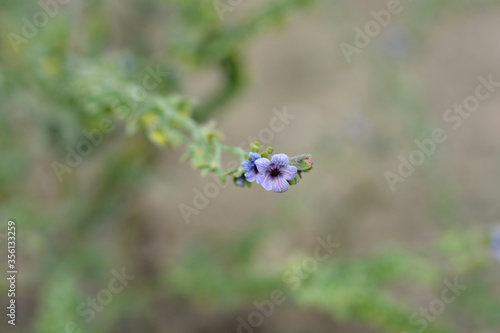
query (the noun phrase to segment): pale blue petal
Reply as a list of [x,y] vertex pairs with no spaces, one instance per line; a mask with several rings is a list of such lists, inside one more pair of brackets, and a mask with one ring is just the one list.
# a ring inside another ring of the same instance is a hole
[[255,165],[256,165],[259,172],[262,173],[263,173],[267,171],[271,163],[268,159],[264,158],[261,158],[255,161]]
[[293,180],[297,175],[297,168],[294,166],[287,166],[280,169],[281,176],[282,174],[286,180]]
[[256,182],[259,184],[263,183],[262,182],[265,178],[266,177],[265,174],[261,173],[257,175]]
[[285,154],[275,154],[272,158],[272,162],[277,166],[283,166],[283,167],[287,165],[289,160],[288,156]]
[[245,177],[247,181],[251,182],[255,181],[255,180],[258,175],[258,174],[255,169],[256,168],[252,168],[252,169],[248,171],[245,173]]
[[286,192],[289,188],[289,184],[285,179],[284,177],[278,176],[279,177],[274,177],[272,184],[272,188],[275,193],[282,193]]
[[250,159],[251,157],[253,162],[254,161],[257,160],[261,158],[261,155],[257,154],[259,153],[250,152],[249,155]]
[[269,191],[273,189],[273,179],[269,173],[265,173],[263,176],[263,177],[260,178],[261,184],[267,191]]
[[261,184],[261,177],[264,177],[264,174],[257,173],[256,180],[256,182],[257,184]]
[[254,162],[250,161],[244,161],[243,163],[242,161],[242,166],[245,170],[249,170],[253,169],[254,165]]

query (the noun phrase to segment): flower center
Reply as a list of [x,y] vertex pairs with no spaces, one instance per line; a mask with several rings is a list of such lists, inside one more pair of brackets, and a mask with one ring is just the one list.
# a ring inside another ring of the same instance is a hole
[[277,168],[273,168],[270,173],[272,177],[278,177],[276,176],[280,175],[280,170]]

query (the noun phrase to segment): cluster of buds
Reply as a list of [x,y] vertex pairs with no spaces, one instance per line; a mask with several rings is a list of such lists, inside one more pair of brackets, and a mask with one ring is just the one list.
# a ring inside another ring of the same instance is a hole
[[258,142],[251,145],[251,151],[249,154],[248,160],[244,161],[239,169],[230,172],[229,174],[233,174],[235,184],[240,187],[250,187],[254,181],[268,191],[272,190],[276,193],[283,193],[288,191],[290,185],[296,185],[302,177],[302,173],[312,171],[313,163],[312,156],[308,154],[304,154],[290,158],[285,154],[277,154],[270,156],[274,151],[272,147],[263,148]]

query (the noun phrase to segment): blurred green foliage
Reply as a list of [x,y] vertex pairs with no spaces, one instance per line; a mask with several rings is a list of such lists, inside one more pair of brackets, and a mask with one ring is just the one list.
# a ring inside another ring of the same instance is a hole
[[[257,226],[235,240],[212,235],[205,243],[194,242],[180,252],[172,269],[159,269],[142,263],[131,243],[144,232],[140,224],[114,219],[141,194],[140,184],[159,157],[146,138],[161,146],[177,147],[189,141],[186,158],[190,158],[194,167],[225,174],[217,163],[222,150],[241,156],[242,152],[219,144],[223,137],[209,120],[244,87],[246,77],[243,54],[249,39],[265,29],[282,24],[288,14],[315,2],[303,0],[283,0],[260,6],[238,19],[220,20],[211,1],[153,0],[149,1],[125,1],[119,5],[98,1],[73,2],[15,54],[6,38],[1,40],[0,51],[0,141],[2,163],[0,167],[0,217],[13,216],[23,221],[23,255],[31,267],[21,282],[25,294],[22,300],[33,316],[23,318],[22,329],[39,333],[62,332],[69,321],[73,321],[85,332],[162,331],[158,318],[146,309],[166,298],[179,298],[201,308],[211,305],[227,313],[237,310],[246,311],[252,302],[266,299],[273,289],[282,289],[293,306],[326,312],[335,320],[357,322],[384,332],[418,332],[408,319],[418,306],[410,303],[413,298],[390,288],[400,283],[411,283],[411,288],[439,296],[443,280],[458,277],[469,287],[447,310],[447,314],[425,329],[428,333],[462,332],[449,318],[465,316],[475,323],[476,332],[497,332],[500,325],[499,301],[491,291],[496,282],[486,279],[488,268],[488,237],[483,230],[466,228],[450,231],[448,221],[457,219],[445,189],[437,189],[435,195],[443,231],[440,239],[419,252],[394,248],[364,256],[341,257],[334,255],[303,280],[297,290],[291,292],[283,281],[282,273],[312,254],[306,251],[270,269],[257,260],[260,249],[282,232],[278,228]],[[64,158],[66,145],[73,146],[82,139],[82,128],[96,128],[105,115],[126,120],[123,128],[110,134],[110,140],[118,141],[118,149],[100,160],[93,186],[87,188],[83,180],[72,174],[54,191],[32,192],[44,187],[44,180],[28,178],[43,163]],[[89,324],[83,322],[75,310],[87,295],[93,295],[109,281],[111,267],[123,267],[129,260],[135,263],[134,272],[145,270],[151,274],[138,277],[133,288],[128,289],[106,308],[106,315]],[[410,113],[412,131],[422,133],[426,121],[419,117],[420,106],[412,82],[396,67],[375,66],[380,70],[380,89],[394,92],[391,96],[402,109]],[[186,70],[209,68],[219,70],[223,79],[213,94],[197,105],[183,95],[183,78]],[[129,112],[121,113],[113,105],[128,105],[127,93],[142,82],[146,67],[157,65],[169,73],[159,87]],[[7,0],[0,4],[0,28],[1,32],[20,31],[21,17],[40,10],[36,3]],[[415,21],[436,19],[450,11],[463,10],[475,5],[451,1],[416,1]],[[167,32],[158,37],[140,34],[149,23]],[[110,22],[110,14],[121,6],[128,9],[120,20]],[[96,226],[107,223],[120,234],[107,233]],[[119,137],[122,130],[133,134],[127,138]],[[102,240],[95,233],[105,233]]]
[[[480,292],[481,296],[471,296],[469,289],[476,285],[474,281],[488,265],[488,236],[479,230],[468,230],[471,237],[455,232],[445,235],[441,241],[420,254],[414,254],[394,247],[362,258],[340,259],[335,254],[327,262],[319,262],[317,268],[292,287],[282,272],[291,271],[294,266],[302,267],[303,259],[313,257],[312,253],[293,258],[285,267],[277,267],[272,274],[262,268],[254,255],[264,246],[267,238],[272,239],[278,231],[266,227],[247,233],[244,239],[221,241],[217,247],[210,247],[203,244],[187,251],[186,259],[165,277],[165,285],[177,294],[196,299],[201,304],[210,304],[229,308],[243,302],[251,304],[269,299],[269,293],[275,289],[283,291],[289,300],[302,307],[311,307],[330,313],[335,319],[361,322],[385,332],[419,332],[421,327],[410,323],[411,314],[418,312],[417,306],[408,306],[397,291],[390,289],[397,284],[413,290],[428,291],[439,298],[444,287],[443,281],[456,279],[469,288],[451,304],[447,305],[446,312],[459,314],[473,303],[475,308],[470,314],[496,328],[500,320],[493,314],[498,312],[497,297]],[[429,325],[424,331],[433,333],[460,332],[460,327],[454,327],[440,317],[437,322]],[[305,274],[303,270],[295,275],[296,279]]]

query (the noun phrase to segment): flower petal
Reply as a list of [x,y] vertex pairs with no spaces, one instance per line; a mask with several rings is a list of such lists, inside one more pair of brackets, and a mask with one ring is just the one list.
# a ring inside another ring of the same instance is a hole
[[273,178],[272,187],[273,191],[277,193],[281,193],[286,192],[289,188],[289,184],[285,179],[284,177],[280,176]]
[[255,169],[256,168],[252,168],[252,169],[248,171],[245,173],[245,177],[247,181],[252,182],[257,178],[258,174]]
[[[256,174],[256,182],[257,184],[261,184],[261,182],[262,178],[264,178],[263,175],[263,174],[258,173],[257,171]],[[262,177],[261,179],[261,174],[262,176]]]
[[271,177],[270,173],[260,174],[260,181],[262,186],[268,191],[270,191],[272,188],[273,190],[273,177]]
[[297,175],[297,168],[294,166],[287,166],[280,169],[281,176],[282,174],[286,180],[293,180]]
[[257,160],[256,159],[255,164],[259,172],[262,173],[263,173],[267,171],[271,163],[267,158],[261,158]]
[[253,169],[254,163],[255,162],[249,161],[244,161],[243,163],[242,161],[242,166],[245,170],[249,170]]
[[265,174],[261,173],[260,172],[257,176],[256,180],[257,184],[261,184],[264,179],[265,181],[265,176],[266,178]]
[[250,159],[251,157],[253,162],[254,161],[257,160],[261,158],[261,155],[257,154],[259,153],[250,152],[249,155]]
[[285,154],[275,154],[272,158],[272,162],[277,166],[283,166],[283,167],[287,165],[289,160],[288,156]]

